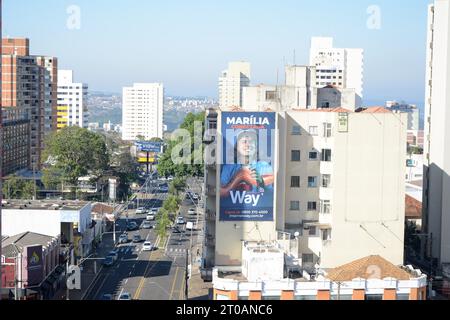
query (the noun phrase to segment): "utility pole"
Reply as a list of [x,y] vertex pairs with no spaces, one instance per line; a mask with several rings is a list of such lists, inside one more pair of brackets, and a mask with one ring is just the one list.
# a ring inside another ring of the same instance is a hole
[[186,262],[185,285],[185,300],[187,301],[189,299],[188,296],[189,288],[188,290],[189,280],[189,271],[188,267],[189,255],[189,250],[186,250]]

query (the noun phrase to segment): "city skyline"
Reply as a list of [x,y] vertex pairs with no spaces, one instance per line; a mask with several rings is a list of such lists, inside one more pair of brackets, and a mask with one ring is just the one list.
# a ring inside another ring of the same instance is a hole
[[[41,0],[38,6],[23,0],[4,3],[4,37],[30,37],[33,52],[48,52],[60,58],[61,67],[74,69],[82,80],[89,83],[94,91],[120,92],[121,87],[132,82],[164,82],[171,95],[218,97],[217,79],[230,61],[243,60],[250,62],[254,71],[252,83],[276,84],[277,78],[281,84],[283,77],[283,64],[293,64],[295,50],[295,63],[304,65],[308,64],[310,41],[312,36],[329,36],[334,38],[337,47],[363,48],[365,52],[364,63],[365,74],[364,81],[365,101],[403,100],[420,104],[424,99],[424,92],[426,25],[426,10],[429,0],[420,0],[420,4],[406,6],[404,0],[393,3],[383,0],[374,4],[369,1],[342,1],[338,4],[325,2],[310,4],[305,1],[285,1],[276,4],[260,3],[256,7],[250,3],[242,4],[238,7],[231,2],[220,4],[197,1],[186,4],[176,0],[166,3],[147,3],[118,0],[111,6],[111,2],[99,1],[70,1]],[[76,7],[80,10],[79,23],[69,20],[77,16]],[[404,79],[388,76],[394,71],[396,75],[405,75]],[[130,49],[136,52],[136,57],[128,59]],[[29,18],[17,20],[13,18],[20,14]],[[90,59],[85,59],[83,53],[90,50]],[[40,19],[43,15],[53,19]],[[234,17],[233,24],[226,23]],[[342,19],[343,15],[354,19]],[[138,51],[133,44],[139,43]],[[380,52],[391,52],[389,56]],[[325,11],[316,8],[330,8]],[[124,24],[114,23],[123,20]]]

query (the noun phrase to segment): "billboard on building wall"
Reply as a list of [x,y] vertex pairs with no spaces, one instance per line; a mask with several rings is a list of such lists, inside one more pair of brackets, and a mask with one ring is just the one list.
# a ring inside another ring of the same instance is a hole
[[221,167],[220,190],[220,221],[274,221],[274,187],[275,179],[274,175],[275,145],[275,127],[276,118],[275,113],[267,112],[223,112],[222,117],[223,156]]
[[42,252],[43,250],[42,245],[37,245],[35,246],[29,246],[24,249],[24,253],[23,260],[25,272],[23,279],[25,283],[26,287],[30,287],[39,285],[44,279],[43,268],[43,257]]

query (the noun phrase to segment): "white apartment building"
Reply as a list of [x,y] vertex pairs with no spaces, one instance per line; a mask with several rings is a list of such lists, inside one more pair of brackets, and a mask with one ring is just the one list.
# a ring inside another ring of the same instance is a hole
[[450,0],[436,0],[429,6],[428,15],[428,29],[426,73],[425,129],[424,167],[424,197],[423,202],[425,218],[424,229],[428,234],[428,247],[432,242],[431,251],[427,254],[437,259],[445,275],[450,277],[450,167],[450,129],[448,125],[450,121],[450,63]]
[[57,95],[58,99],[58,112],[57,117],[58,121],[57,128],[61,129],[68,126],[77,126],[83,128],[88,128],[88,106],[87,102],[88,96],[88,85],[83,83],[74,83],[73,70],[58,70],[58,91]]
[[157,137],[163,139],[163,115],[164,93],[164,87],[162,83],[136,83],[131,87],[123,87],[123,105],[122,138],[127,141],[134,141],[139,136],[143,136],[147,140]]
[[[205,200],[206,232],[203,269],[205,278],[211,275],[206,271],[212,267],[238,267],[242,265],[242,242],[278,242],[284,249],[292,264],[312,274],[317,268],[330,269],[370,255],[379,255],[394,264],[399,265],[403,264],[405,208],[406,114],[394,113],[378,106],[355,112],[342,108],[309,110],[303,109],[276,112],[276,126],[274,175],[276,179],[274,186],[274,221],[220,221],[220,191],[221,167],[216,164],[208,164],[205,168]],[[206,127],[211,130],[217,128],[217,138],[209,140],[215,141],[217,159],[221,159],[223,150],[221,124],[222,110],[211,111],[207,113]]]
[[286,66],[285,71],[285,84],[280,86],[266,85],[262,84],[255,86],[250,86],[243,88],[243,99],[242,108],[247,111],[264,111],[268,109],[275,111],[284,111],[298,109],[316,109],[321,108],[326,109],[344,106],[348,109],[353,111],[362,106],[362,100],[358,94],[356,94],[355,89],[340,88],[336,86],[330,85],[318,88],[312,84],[316,76],[316,67],[302,66]]
[[251,72],[251,68],[250,63],[244,62],[230,62],[227,70],[223,71],[221,76],[219,79],[219,105],[224,108],[236,106],[241,107],[243,102],[242,97],[243,88],[250,86]]
[[325,37],[313,37],[311,41],[310,56],[310,65],[316,67],[316,77],[313,84],[317,87],[323,87],[329,85],[333,85],[342,88],[355,89],[356,92],[362,99],[363,95],[363,66],[364,62],[363,57],[364,53],[363,49],[333,48],[333,38]]

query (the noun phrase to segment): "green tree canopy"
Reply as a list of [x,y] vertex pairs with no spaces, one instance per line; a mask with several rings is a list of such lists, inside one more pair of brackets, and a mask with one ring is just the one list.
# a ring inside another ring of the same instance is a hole
[[20,179],[16,176],[14,176],[5,180],[3,184],[2,191],[5,198],[10,199],[32,199],[34,195],[35,183],[32,181]]
[[47,164],[47,168],[44,172],[44,176],[47,175],[51,177],[44,177],[44,180],[51,181],[59,175],[64,182],[73,184],[77,183],[78,178],[89,174],[100,175],[108,168],[109,160],[109,154],[105,143],[105,139],[100,135],[78,127],[67,127],[50,135],[46,142],[46,148],[44,154],[44,159],[48,159]]
[[[174,150],[175,146],[179,145],[182,139],[171,140],[168,145],[164,153],[159,160],[158,169],[159,176],[170,176],[170,175],[179,177],[194,176],[203,176],[204,172],[203,157],[203,147],[196,150],[195,145],[195,123],[201,124],[201,142],[205,131],[204,125],[205,119],[205,112],[195,114],[190,112],[185,118],[183,122],[180,126],[180,129],[185,129],[188,133],[189,131],[190,139],[191,152],[189,164],[175,164],[172,158],[172,154]],[[196,164],[194,159],[201,159],[201,164]]]

